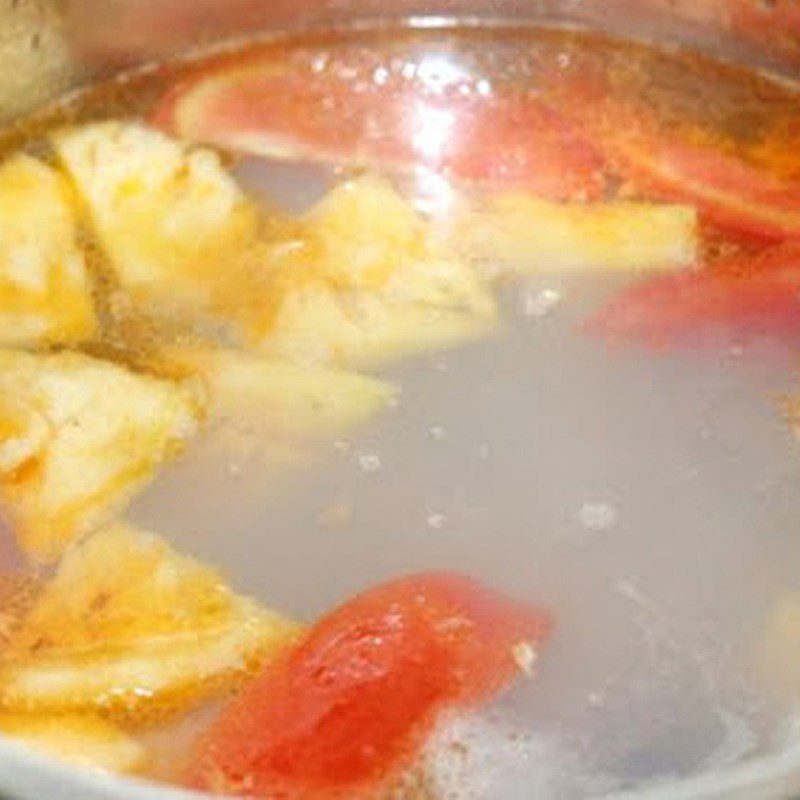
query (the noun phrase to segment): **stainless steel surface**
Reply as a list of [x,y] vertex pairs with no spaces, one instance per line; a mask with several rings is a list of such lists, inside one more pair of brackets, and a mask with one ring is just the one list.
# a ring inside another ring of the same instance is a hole
[[7,118],[35,107],[47,98],[92,77],[111,74],[116,69],[181,52],[201,44],[253,33],[261,29],[298,29],[374,19],[420,17],[431,21],[453,18],[582,24],[625,35],[687,44],[724,55],[767,64],[791,72],[800,65],[800,11],[791,0],[766,3],[759,0],[490,0],[289,0],[6,0],[0,7],[0,114]]
[[[497,0],[487,3],[464,0],[172,0],[68,0],[59,4],[21,0],[0,5],[0,115],[9,120],[72,87],[121,68],[174,54],[211,41],[267,30],[351,23],[375,18],[421,16],[431,24],[453,17],[461,18],[583,24],[626,35],[687,44],[729,57],[771,65],[790,73],[800,64],[800,49],[792,32],[776,24],[774,29],[742,25],[742,7],[749,2],[755,14],[769,14],[787,7],[781,2],[769,6],[757,0],[606,0]],[[161,800],[171,795],[167,790],[117,783],[108,779],[74,775],[64,768],[48,765],[0,742],[0,785],[16,792],[19,798],[95,800],[110,798]],[[688,783],[679,789],[648,792],[641,796],[674,800],[681,797],[730,798],[788,798],[800,767],[800,756],[795,752],[777,754],[757,775],[745,765],[725,781]],[[370,521],[379,520],[382,504],[391,502],[391,487],[373,497]],[[653,420],[642,422],[643,431],[667,416],[666,404],[653,406]],[[151,498],[173,491],[181,479],[180,468]],[[555,409],[561,400],[552,386],[549,393],[540,394],[541,402]],[[638,389],[645,399],[653,381],[642,367]],[[770,425],[753,402],[745,411],[766,428]],[[586,361],[587,376],[597,361],[589,349],[574,356]],[[478,384],[484,366],[475,355],[473,383]],[[199,537],[201,546],[213,552],[212,533]],[[589,420],[594,409],[588,399],[578,410]],[[442,409],[456,393],[442,386]],[[304,513],[289,502],[281,513]],[[735,380],[721,366],[719,381]],[[589,399],[596,383],[583,386],[583,394]],[[398,433],[396,451],[402,455],[405,444]],[[285,577],[286,593],[296,581],[290,575]],[[217,522],[223,522],[228,512],[220,507]],[[313,572],[303,578],[310,584],[319,578]],[[730,420],[729,429],[735,431],[739,417]],[[751,371],[760,372],[761,364],[750,364]],[[687,401],[686,416],[695,410]],[[249,574],[255,587],[258,574]],[[690,365],[678,367],[691,373]],[[463,457],[454,453],[453,462]]]

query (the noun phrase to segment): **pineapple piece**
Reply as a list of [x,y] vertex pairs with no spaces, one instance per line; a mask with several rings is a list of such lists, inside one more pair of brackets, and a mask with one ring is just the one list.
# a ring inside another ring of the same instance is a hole
[[0,660],[0,707],[15,713],[94,713],[138,723],[153,722],[183,711],[202,700],[230,690],[296,640],[301,630],[296,624],[246,598],[235,596],[214,571],[187,556],[179,555],[156,535],[120,523],[101,530],[67,553],[54,576],[12,636]]
[[398,392],[392,385],[380,380],[352,373],[319,367],[306,367],[245,352],[204,346],[167,348],[162,355],[168,370],[199,377],[203,382],[214,414],[224,419],[244,420],[249,428],[263,423],[266,432],[281,437],[307,439],[333,435],[367,420],[396,398]]
[[778,602],[770,615],[758,654],[758,664],[765,683],[777,694],[787,696],[793,701],[800,691],[800,595],[787,595]]
[[96,332],[97,324],[85,259],[77,239],[77,224],[74,199],[66,181],[56,170],[29,156],[17,155],[0,166],[0,346],[31,346],[78,342],[89,338]]
[[267,265],[263,283],[246,324],[252,345],[269,355],[302,362],[374,363],[429,349],[447,347],[485,334],[497,324],[495,301],[474,271],[435,241],[429,224],[386,182],[369,176],[340,185],[308,214],[296,236],[274,242],[262,256]]
[[179,142],[151,128],[135,123],[112,121],[64,130],[53,137],[57,152],[87,206],[92,223],[120,283],[139,307],[166,318],[201,319],[214,312],[217,294],[227,287],[240,285],[249,262],[244,255],[259,230],[258,212],[222,167],[218,156],[212,151]]
[[193,394],[185,387],[152,377],[136,374],[120,366],[77,353],[39,354],[0,350],[0,494],[23,550],[38,560],[49,561],[59,556],[66,546],[119,513],[135,493],[151,478],[159,464],[176,454],[197,428],[200,410]]
[[74,766],[105,772],[124,774],[141,773],[147,765],[148,760],[145,748],[137,741],[110,722],[91,715],[72,714],[52,716],[0,714],[0,733],[35,750]]
[[26,572],[16,572],[12,571],[0,573],[0,650],[4,647],[18,624],[31,608],[41,590],[42,580],[39,576]]
[[322,263],[319,268],[336,283],[357,288],[378,289],[407,265],[424,260],[430,256],[428,225],[412,206],[401,197],[387,181],[372,176],[366,176],[359,179],[342,183],[329,192],[307,215],[307,221],[315,233]]
[[476,210],[466,213],[456,227],[460,249],[467,257],[497,263],[518,271],[587,271],[660,270],[675,269],[693,264],[697,256],[698,244],[697,212],[693,207],[639,202],[619,202],[591,205],[569,205],[550,202],[523,192],[511,192],[492,196]]

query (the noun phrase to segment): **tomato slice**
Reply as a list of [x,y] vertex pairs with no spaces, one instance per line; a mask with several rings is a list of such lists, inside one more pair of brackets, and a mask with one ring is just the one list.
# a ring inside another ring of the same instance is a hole
[[354,46],[339,48],[332,57],[322,53],[289,54],[277,49],[259,51],[213,65],[172,89],[154,113],[154,123],[175,134],[235,151],[280,158],[307,159],[402,171],[423,167],[456,179],[521,187],[551,199],[598,198],[606,187],[602,159],[578,128],[528,92],[494,88],[486,78],[436,55],[389,58],[380,52]]
[[741,160],[708,147],[693,146],[659,137],[625,136],[610,144],[616,163],[624,174],[647,191],[661,198],[695,204],[706,221],[735,232],[770,240],[800,238],[800,185],[784,182]]
[[226,708],[199,743],[187,781],[190,787],[231,794],[305,800],[336,797],[360,799],[391,783],[411,761],[442,710],[485,702],[507,686],[520,670],[514,648],[524,643],[535,647],[549,634],[549,617],[514,602],[468,578],[446,573],[432,573],[401,579],[365,592],[325,617],[287,658],[269,668]]
[[[717,226],[740,238],[756,239],[762,244],[800,238],[800,181],[777,174],[770,165],[757,163],[765,156],[751,145],[747,158],[733,147],[722,131],[684,129],[673,121],[668,123],[648,105],[646,93],[638,94],[639,88],[620,88],[600,66],[583,64],[578,66],[560,81],[551,79],[547,96],[571,122],[591,132],[592,142],[604,155],[612,172],[632,185],[641,194],[657,199],[695,205],[704,224]],[[770,144],[770,159],[779,160],[795,161],[797,133],[776,138]]]
[[794,340],[800,335],[800,243],[786,243],[753,256],[736,258],[696,271],[660,276],[635,285],[613,300],[587,323],[587,330],[614,339],[631,340],[654,346],[668,346],[684,343],[693,344],[705,338],[722,334],[732,336],[738,341],[767,337]]

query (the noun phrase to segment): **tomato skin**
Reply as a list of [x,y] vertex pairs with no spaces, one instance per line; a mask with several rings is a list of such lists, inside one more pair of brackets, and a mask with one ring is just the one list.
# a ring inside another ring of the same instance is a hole
[[736,238],[750,239],[765,244],[800,238],[800,183],[780,178],[734,154],[722,152],[719,147],[687,141],[684,133],[663,129],[651,111],[631,98],[615,98],[602,74],[581,74],[562,92],[564,108],[570,109],[574,120],[582,119],[593,134],[593,141],[604,154],[612,171],[634,186],[638,193],[657,199],[695,205],[704,223],[726,231]]
[[684,344],[696,344],[704,339],[723,334],[731,336],[739,342],[764,337],[800,342],[800,243],[793,242],[771,248],[753,256],[736,258],[694,271],[660,276],[635,285],[611,301],[585,326],[587,331],[614,340],[633,341],[656,347],[666,347]]
[[406,62],[415,69],[404,75],[385,67],[386,55],[353,47],[337,55],[336,67],[320,73],[278,51],[258,51],[219,63],[172,88],[153,115],[154,124],[183,137],[231,149],[270,157],[320,160],[403,172],[423,167],[457,180],[522,188],[555,200],[600,198],[605,189],[604,162],[597,150],[576,126],[529,93],[493,87],[479,75],[465,73],[439,80],[426,76],[424,59]]
[[548,617],[515,603],[465,577],[440,572],[402,579],[369,590],[330,614],[314,627],[306,640],[279,663],[272,665],[227,708],[199,743],[187,783],[190,787],[247,796],[309,800],[334,797],[362,798],[391,783],[413,759],[442,709],[468,706],[485,701],[507,686],[519,669],[512,654],[514,645],[523,641],[536,645],[549,633]]
[[615,162],[626,175],[646,191],[662,199],[690,203],[696,206],[705,220],[737,234],[775,241],[800,238],[800,185],[787,183],[770,177],[761,170],[742,161],[709,148],[664,141],[657,137],[645,137],[638,141],[633,137],[611,144],[616,156]]
[[592,143],[602,153],[610,172],[641,196],[696,206],[704,225],[724,230],[734,239],[757,242],[762,245],[800,239],[800,181],[775,174],[775,162],[795,161],[796,136],[777,132],[770,148],[771,164],[761,164],[765,156],[753,147],[748,154],[740,153],[724,132],[686,127],[666,122],[647,102],[647,96],[629,87],[620,86],[597,64],[578,64],[569,74],[549,79],[547,98],[575,125],[590,133]]

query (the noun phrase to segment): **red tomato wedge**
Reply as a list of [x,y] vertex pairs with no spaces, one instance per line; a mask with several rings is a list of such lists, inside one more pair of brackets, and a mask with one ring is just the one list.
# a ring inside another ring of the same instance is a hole
[[405,578],[369,590],[328,615],[313,628],[307,638],[283,660],[271,666],[223,711],[208,733],[200,739],[186,783],[193,788],[245,796],[305,800],[338,797],[352,799],[370,797],[387,786],[411,763],[441,711],[449,708],[470,706],[490,699],[509,684],[521,670],[514,649],[524,643],[534,648],[549,634],[549,617],[516,603],[466,577],[447,573],[434,573]]
[[577,128],[538,99],[522,91],[495,90],[487,79],[451,64],[443,57],[429,56],[402,61],[355,47],[335,55],[335,63],[327,65],[323,56],[291,57],[278,51],[258,52],[216,65],[176,86],[157,108],[153,121],[166,130],[189,139],[240,152],[279,158],[306,159],[399,171],[423,167],[456,179],[523,188],[551,199],[597,198],[605,191],[603,160]]
[[669,346],[683,343],[694,344],[707,337],[722,334],[733,336],[738,341],[764,337],[779,338],[800,343],[800,243],[788,243],[767,250],[755,256],[738,258],[696,271],[660,276],[632,287],[613,300],[586,326],[588,331],[613,339],[630,340],[653,346]]
[[646,191],[661,198],[694,204],[705,220],[731,231],[768,240],[800,239],[800,184],[786,183],[741,160],[706,147],[693,146],[664,138],[632,135],[620,137],[609,144],[615,163],[623,173]]
[[[632,184],[641,194],[658,199],[695,205],[705,223],[714,225],[740,237],[759,240],[762,244],[800,238],[800,181],[785,179],[770,173],[769,168],[759,166],[711,144],[698,144],[683,131],[661,122],[655,112],[646,105],[647,95],[631,96],[631,90],[615,88],[602,68],[592,67],[577,68],[560,82],[552,79],[547,94],[562,113],[591,134],[593,144],[602,151],[613,173]],[[784,145],[789,156],[797,143],[787,140]],[[704,139],[714,140],[714,131],[707,131]]]
[[[592,107],[591,102],[581,110],[572,102],[576,117],[583,115],[594,134],[594,140],[604,152],[615,172],[635,185],[642,193],[665,200],[688,203],[696,206],[704,221],[736,234],[767,241],[800,240],[800,183],[783,180],[740,158],[709,146],[686,142],[681,134],[661,129],[648,110],[605,98]],[[579,97],[587,97],[587,90],[581,86]]]

